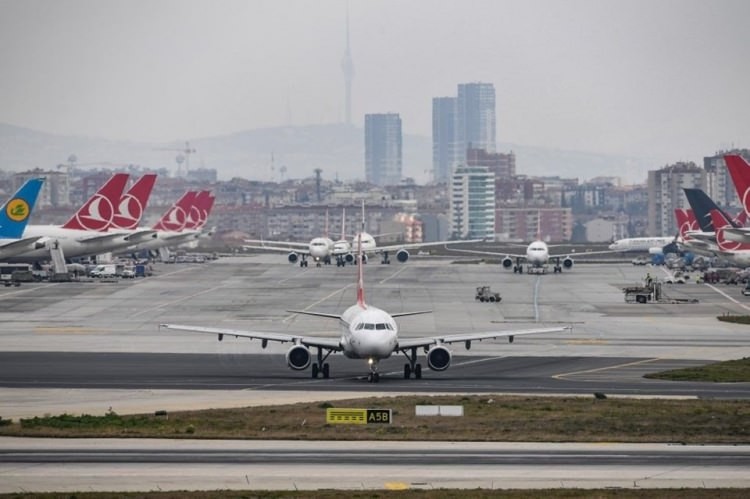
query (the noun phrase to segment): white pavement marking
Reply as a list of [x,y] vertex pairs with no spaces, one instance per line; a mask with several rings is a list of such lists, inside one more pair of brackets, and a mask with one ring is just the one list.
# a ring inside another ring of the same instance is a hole
[[408,268],[405,266],[403,267],[388,277],[380,281],[379,284],[383,284],[389,280],[397,276],[402,272]]
[[732,302],[749,311],[750,311],[750,307],[740,302],[734,298],[710,284],[705,285],[712,289],[716,292]]
[[559,379],[569,376],[605,371],[624,367],[628,367],[658,361],[663,359],[660,358],[654,358],[650,359],[646,359],[617,365],[578,371],[553,375],[552,378]]

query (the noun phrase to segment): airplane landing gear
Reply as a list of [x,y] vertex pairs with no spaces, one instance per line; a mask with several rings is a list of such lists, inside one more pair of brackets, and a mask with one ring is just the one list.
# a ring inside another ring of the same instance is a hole
[[416,363],[417,357],[416,348],[411,348],[409,353],[402,351],[402,352],[407,358],[409,362],[404,365],[404,379],[409,379],[413,373],[415,379],[421,379],[422,375],[422,367],[420,363]]
[[391,263],[388,256],[388,252],[384,250],[381,262],[381,264],[389,264]]
[[332,351],[327,352],[324,356],[322,348],[317,348],[317,362],[312,363],[311,370],[312,378],[318,378],[320,373],[324,379],[328,379],[330,375],[330,368],[329,364],[325,361]]
[[368,375],[368,382],[372,383],[376,383],[380,381],[380,376],[378,370],[378,364],[377,360],[373,359],[369,359],[368,364],[369,362],[370,368],[370,372]]
[[306,257],[306,255],[302,255],[302,256],[299,263],[300,267],[308,267],[308,263]]

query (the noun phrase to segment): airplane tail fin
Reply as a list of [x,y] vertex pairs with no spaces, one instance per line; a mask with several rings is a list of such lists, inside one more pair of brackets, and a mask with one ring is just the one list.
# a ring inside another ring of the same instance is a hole
[[152,228],[156,230],[178,232],[183,230],[186,226],[190,209],[194,202],[199,192],[193,191],[187,191],[168,209],[157,223]]
[[21,239],[24,231],[43,184],[44,177],[28,179],[0,208],[0,238],[5,239]]
[[346,238],[346,234],[345,230],[346,220],[345,207],[342,207],[342,219],[341,240],[345,240]]
[[191,204],[185,206],[186,218],[185,229],[190,230],[199,230],[206,224],[208,216],[213,204],[213,199],[211,192],[207,190],[196,192],[196,195]]
[[109,229],[135,229],[139,224],[142,218],[155,183],[157,175],[152,173],[141,176],[123,196],[120,200],[112,219]]
[[366,308],[364,292],[364,281],[363,277],[364,273],[364,255],[362,247],[361,237],[361,233],[359,233],[357,243],[358,241],[358,256],[357,254],[358,262],[358,269],[357,292],[357,303],[360,307],[364,309]]
[[716,230],[716,238],[717,244],[720,250],[728,252],[746,250],[750,250],[750,244],[731,241],[726,238],[724,233],[724,229],[732,227],[729,219],[722,211],[713,209],[709,212]]
[[537,223],[536,240],[538,241],[542,241],[541,236],[542,238],[541,231],[541,211],[538,210],[537,217]]
[[712,210],[717,210],[732,226],[731,218],[722,210],[716,204],[703,190],[694,188],[684,188],[685,195],[694,213],[696,219],[701,231],[706,232],[715,232],[715,227],[711,213]]
[[198,230],[202,229],[206,224],[211,212],[214,205],[216,199],[214,195],[209,191],[202,191],[204,194],[204,196],[200,203],[199,209],[201,218],[195,229]]
[[674,211],[679,231],[679,236],[684,240],[690,239],[688,232],[699,230],[696,218],[692,209],[688,209],[676,208]]
[[110,226],[129,177],[128,173],[116,173],[91,197],[84,204],[62,227],[68,229],[73,229],[95,231],[105,231]]
[[742,205],[746,214],[750,214],[750,165],[745,158],[739,155],[726,155],[724,158],[729,172]]

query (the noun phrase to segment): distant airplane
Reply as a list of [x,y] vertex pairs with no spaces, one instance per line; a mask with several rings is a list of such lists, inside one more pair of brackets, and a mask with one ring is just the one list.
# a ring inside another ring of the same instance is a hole
[[296,263],[298,260],[300,267],[308,267],[308,258],[312,259],[319,268],[323,264],[327,265],[331,263],[334,252],[334,242],[328,236],[328,212],[326,212],[326,219],[324,235],[320,237],[315,237],[308,243],[289,241],[275,241],[251,239],[247,239],[243,242],[251,244],[243,244],[243,248],[288,253],[287,258],[290,263]]
[[716,229],[716,240],[719,250],[719,254],[728,260],[734,265],[745,268],[750,266],[750,243],[745,243],[728,240],[725,236],[725,231],[732,227],[731,223],[724,213],[719,210],[713,209],[710,214],[712,218],[713,224]]
[[[365,303],[364,282],[364,265],[360,264],[358,268],[356,302],[341,314],[306,311],[289,311],[295,313],[339,320],[341,334],[339,338],[298,335],[270,332],[248,331],[161,323],[160,328],[200,333],[216,334],[220,342],[225,335],[261,340],[264,347],[271,341],[294,344],[286,354],[287,365],[294,370],[305,370],[310,366],[313,358],[312,347],[317,350],[316,361],[312,363],[312,377],[316,378],[320,375],[327,379],[330,375],[330,367],[326,360],[332,353],[341,353],[348,358],[367,360],[369,368],[368,381],[379,382],[378,362],[396,353],[403,353],[408,362],[404,366],[404,378],[409,379],[412,375],[419,380],[422,375],[422,366],[417,361],[417,351],[422,348],[426,353],[427,366],[432,370],[443,371],[449,367],[452,353],[443,345],[461,342],[469,349],[472,341],[507,337],[512,343],[514,336],[562,332],[571,327],[555,327],[523,330],[441,335],[417,338],[400,338],[398,325],[394,319],[398,317],[428,313],[429,311],[390,313]],[[361,263],[364,257],[362,240],[358,237],[358,259]]]
[[[744,214],[750,217],[750,165],[744,157],[737,155],[726,155],[724,158],[729,172],[740,200],[744,209]],[[726,228],[723,232],[727,240],[745,243],[750,243],[750,228],[734,226]]]
[[28,179],[0,208],[0,259],[2,259],[32,250],[38,247],[43,247],[43,243],[38,242],[39,238],[34,236],[24,238],[24,232],[44,181],[44,177]]
[[647,252],[652,255],[657,254],[663,254],[662,248],[675,240],[675,236],[662,236],[658,237],[643,237],[625,238],[617,240],[607,247],[614,252]]

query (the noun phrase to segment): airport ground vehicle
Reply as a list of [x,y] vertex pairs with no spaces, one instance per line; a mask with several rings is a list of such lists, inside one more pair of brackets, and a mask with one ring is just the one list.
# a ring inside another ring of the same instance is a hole
[[743,296],[750,296],[750,281],[747,281],[746,285],[743,288],[741,292]]
[[625,302],[642,304],[653,303],[666,303],[675,304],[698,303],[698,299],[688,298],[680,298],[670,297],[662,290],[662,282],[655,279],[647,279],[643,285],[639,285],[622,288],[625,298]]
[[479,300],[481,302],[500,302],[502,299],[500,293],[492,291],[490,286],[478,286],[476,289],[475,300]]
[[12,264],[4,263],[0,265],[0,281],[7,287],[14,285],[19,286],[21,282],[31,282],[34,280],[30,264]]
[[632,258],[631,263],[634,265],[646,265],[650,262],[647,258],[643,257],[637,257],[633,259]]
[[105,264],[101,265],[97,265],[94,269],[89,272],[89,277],[114,277],[122,275],[124,267],[123,265],[113,264]]

